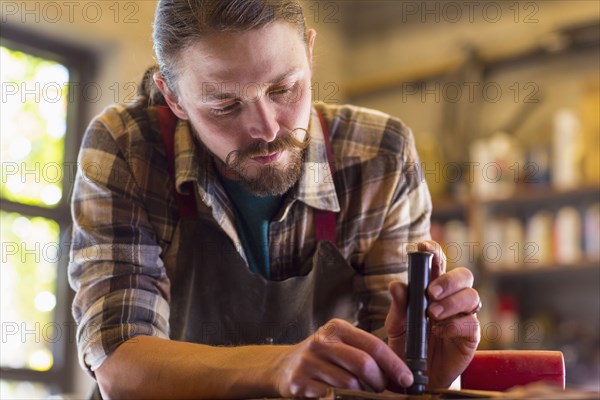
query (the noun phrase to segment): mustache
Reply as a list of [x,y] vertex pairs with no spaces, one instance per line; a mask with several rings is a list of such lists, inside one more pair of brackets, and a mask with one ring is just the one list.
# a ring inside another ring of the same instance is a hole
[[[229,153],[225,159],[225,163],[229,168],[234,168],[240,165],[244,159],[269,155],[277,152],[281,152],[298,148],[302,150],[306,149],[309,145],[312,139],[308,131],[303,128],[296,128],[286,133],[279,135],[272,142],[258,141],[252,143],[244,149],[235,150]],[[293,133],[298,131],[302,131],[306,134],[304,141],[297,140]]]

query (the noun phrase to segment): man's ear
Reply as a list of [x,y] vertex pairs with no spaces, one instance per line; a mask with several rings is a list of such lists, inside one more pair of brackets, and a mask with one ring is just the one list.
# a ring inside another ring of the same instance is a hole
[[311,70],[312,72],[313,62],[313,49],[317,33],[315,29],[309,29],[307,33],[307,41],[308,55],[309,59],[308,59]]
[[187,114],[184,110],[179,103],[177,96],[168,86],[164,78],[160,72],[156,72],[153,76],[155,83],[165,99],[169,107],[176,116],[180,119],[187,120],[188,118]]

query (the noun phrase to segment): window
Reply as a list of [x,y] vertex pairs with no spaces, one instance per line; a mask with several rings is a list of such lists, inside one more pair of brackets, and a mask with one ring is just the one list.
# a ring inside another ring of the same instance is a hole
[[0,151],[2,174],[0,185],[0,235],[1,245],[0,300],[1,339],[0,366],[2,374],[0,381],[0,398],[40,398],[72,390],[71,378],[75,362],[75,326],[70,316],[71,291],[68,286],[66,269],[69,249],[71,221],[69,207],[70,195],[76,169],[76,156],[85,122],[77,89],[78,84],[89,76],[90,68],[87,61],[93,59],[80,50],[4,26],[0,38],[0,73],[2,89],[0,128]]

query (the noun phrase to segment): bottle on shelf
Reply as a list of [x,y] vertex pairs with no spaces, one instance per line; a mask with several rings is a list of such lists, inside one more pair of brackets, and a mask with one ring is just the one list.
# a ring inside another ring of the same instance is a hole
[[554,260],[557,265],[572,265],[580,261],[582,257],[581,252],[582,235],[581,234],[582,228],[580,215],[578,210],[571,206],[563,206],[556,214],[554,225]]
[[554,187],[560,190],[572,189],[578,186],[581,177],[580,166],[582,157],[581,134],[581,128],[579,120],[575,113],[569,109],[563,109],[556,112],[554,120],[552,167],[552,182]]
[[600,261],[600,203],[595,203],[586,207],[584,221],[584,232],[583,243],[585,258],[592,262]]
[[553,217],[551,213],[545,210],[540,210],[533,215],[527,222],[524,258],[524,265],[528,268],[540,268],[549,266],[553,263],[552,250],[553,246],[552,239],[552,231]]

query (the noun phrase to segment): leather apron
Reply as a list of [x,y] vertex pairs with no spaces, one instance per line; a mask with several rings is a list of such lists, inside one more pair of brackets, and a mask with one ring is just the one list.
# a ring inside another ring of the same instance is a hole
[[[168,251],[164,258],[177,259],[177,265],[169,276],[171,282],[170,323],[170,339],[206,344],[230,346],[256,344],[289,344],[298,343],[310,335],[332,318],[341,318],[353,323],[357,322],[358,301],[354,293],[354,280],[357,274],[335,245],[336,214],[332,212],[316,210],[314,219],[316,244],[313,254],[298,271],[309,271],[302,276],[296,276],[280,281],[269,280],[251,271],[229,237],[212,217],[184,216],[180,218],[175,234],[179,243],[176,257]],[[333,159],[326,125],[321,118],[328,159],[333,172]],[[170,126],[163,123],[164,117],[160,112],[161,127]],[[183,203],[181,194],[178,203]]]

